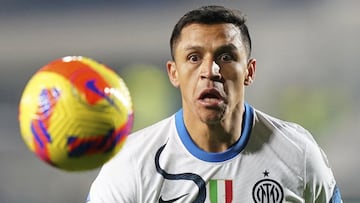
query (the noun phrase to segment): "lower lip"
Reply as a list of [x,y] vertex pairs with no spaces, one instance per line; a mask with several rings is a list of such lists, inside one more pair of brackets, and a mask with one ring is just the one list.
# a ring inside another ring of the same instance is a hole
[[208,107],[214,107],[219,106],[222,102],[223,104],[223,100],[215,98],[207,98],[205,99],[200,99],[199,102],[201,105]]

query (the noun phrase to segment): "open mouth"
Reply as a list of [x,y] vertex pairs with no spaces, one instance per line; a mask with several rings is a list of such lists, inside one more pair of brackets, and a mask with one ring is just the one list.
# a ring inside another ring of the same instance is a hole
[[224,100],[220,93],[220,92],[215,89],[208,89],[206,90],[205,90],[200,94],[199,99],[200,100],[203,102],[210,104],[217,104],[222,101]]

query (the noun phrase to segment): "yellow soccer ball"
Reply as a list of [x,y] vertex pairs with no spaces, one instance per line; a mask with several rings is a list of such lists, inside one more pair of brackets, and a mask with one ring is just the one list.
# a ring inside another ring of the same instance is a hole
[[113,157],[122,147],[133,127],[133,108],[130,94],[124,80],[110,68],[92,59],[80,56],[68,56],[53,61],[38,70],[31,78],[26,85],[19,104],[19,122],[21,135],[28,148],[38,157],[45,162],[57,168],[68,171],[79,171],[97,168]]

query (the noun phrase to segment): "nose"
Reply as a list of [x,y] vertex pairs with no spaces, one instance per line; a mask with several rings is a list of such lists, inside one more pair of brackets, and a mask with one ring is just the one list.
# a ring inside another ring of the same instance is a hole
[[220,80],[222,76],[221,75],[220,70],[220,66],[214,61],[210,62],[212,63],[204,64],[202,71],[202,75],[201,76],[202,78],[206,78],[212,80]]

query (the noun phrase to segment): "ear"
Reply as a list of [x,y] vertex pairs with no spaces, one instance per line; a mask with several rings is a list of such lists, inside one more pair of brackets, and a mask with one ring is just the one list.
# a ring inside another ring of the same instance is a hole
[[253,58],[249,60],[247,66],[247,76],[246,74],[244,83],[246,86],[250,85],[253,81],[255,77],[256,65],[256,59]]
[[167,70],[168,76],[170,81],[174,87],[179,87],[180,84],[179,83],[178,74],[175,61],[168,61],[166,65],[167,65]]

